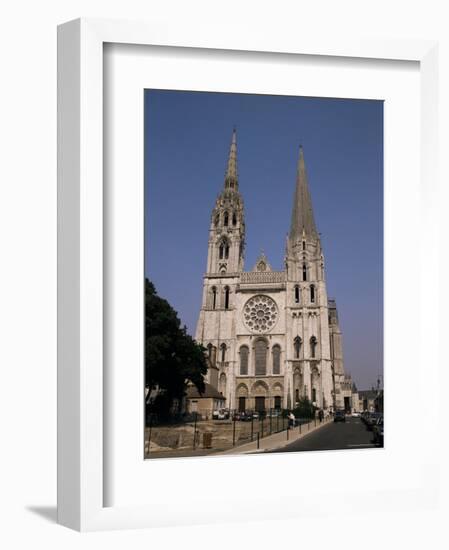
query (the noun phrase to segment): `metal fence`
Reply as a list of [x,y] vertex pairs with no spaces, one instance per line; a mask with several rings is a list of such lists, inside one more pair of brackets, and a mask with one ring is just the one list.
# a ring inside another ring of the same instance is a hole
[[173,450],[180,449],[191,450],[205,449],[224,450],[247,443],[260,440],[273,434],[285,431],[287,440],[292,430],[296,430],[300,434],[319,424],[320,418],[297,418],[293,421],[289,419],[287,410],[272,410],[264,411],[222,411],[222,415],[214,414],[215,411],[200,411],[170,419],[162,419],[154,414],[150,414],[145,432],[146,456],[151,455],[151,441],[159,447],[168,441],[167,445]]

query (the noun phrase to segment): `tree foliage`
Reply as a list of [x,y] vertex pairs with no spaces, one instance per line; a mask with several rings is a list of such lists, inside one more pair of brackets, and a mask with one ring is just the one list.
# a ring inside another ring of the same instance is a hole
[[313,404],[306,396],[299,397],[299,399],[293,412],[297,418],[313,418],[315,414],[315,408]]
[[161,392],[158,406],[166,411],[159,411],[167,413],[174,400],[181,400],[185,392],[186,385],[189,381],[194,384],[201,393],[205,388],[203,378],[207,371],[207,365],[203,347],[195,342],[191,336],[187,334],[186,327],[182,327],[176,312],[166,300],[158,296],[155,288],[152,282],[146,279],[145,284],[145,382],[148,389],[158,388]]

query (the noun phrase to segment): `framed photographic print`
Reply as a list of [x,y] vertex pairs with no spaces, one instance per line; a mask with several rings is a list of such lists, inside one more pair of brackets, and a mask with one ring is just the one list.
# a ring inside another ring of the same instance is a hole
[[[169,31],[154,24],[79,19],[59,27],[59,199],[58,522],[76,529],[87,530],[294,517],[326,514],[337,497],[347,514],[358,509],[363,498],[385,510],[416,509],[437,501],[436,444],[438,401],[432,400],[413,423],[404,423],[401,413],[405,401],[419,394],[423,378],[439,380],[438,346],[425,345],[437,336],[438,277],[426,284],[437,263],[438,245],[435,211],[437,120],[435,81],[439,65],[434,42],[357,40],[351,42],[238,34],[230,38],[223,29],[195,41],[178,25]],[[211,504],[211,486],[220,491],[220,516]],[[410,454],[410,442],[418,429],[423,443]],[[363,485],[348,482],[354,475],[364,479]],[[383,414],[388,419],[384,441]]]

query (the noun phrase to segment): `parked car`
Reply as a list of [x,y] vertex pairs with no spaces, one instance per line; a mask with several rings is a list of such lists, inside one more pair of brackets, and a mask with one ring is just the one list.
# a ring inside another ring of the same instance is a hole
[[232,418],[237,421],[251,421],[252,414],[251,412],[243,411],[237,411],[239,412],[235,412]]
[[381,418],[383,422],[383,414],[381,413],[370,413],[368,417],[366,419],[366,427],[368,431],[372,431],[374,424]]
[[378,418],[376,422],[373,426],[372,428],[373,434],[373,438],[372,442],[377,445],[379,446],[383,446],[384,434],[384,427],[383,416],[379,418]]
[[361,419],[366,425],[367,421],[367,420],[371,413],[368,411],[363,411],[361,414]]
[[360,413],[355,411],[353,411],[351,415],[352,417],[356,418],[360,417]]
[[222,420],[229,419],[229,410],[225,409],[220,409],[212,411],[214,412],[212,416],[214,420]]
[[345,411],[341,410],[336,410],[334,414],[334,422],[346,422],[346,418]]

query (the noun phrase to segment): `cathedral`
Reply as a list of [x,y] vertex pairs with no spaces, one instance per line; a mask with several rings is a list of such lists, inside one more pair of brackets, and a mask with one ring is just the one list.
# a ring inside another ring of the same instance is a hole
[[212,210],[209,232],[206,272],[204,276],[202,302],[195,339],[207,349],[210,366],[206,381],[215,386],[225,399],[229,409],[266,411],[272,409],[293,408],[304,395],[318,407],[328,411],[348,407],[341,388],[345,377],[343,364],[342,339],[335,300],[327,298],[324,257],[319,234],[316,228],[302,147],[299,154],[290,228],[286,243],[284,271],[274,271],[263,252],[250,272],[244,270],[245,240],[245,218],[243,197],[240,192],[237,165],[237,143],[235,129],[232,137],[224,184]]

